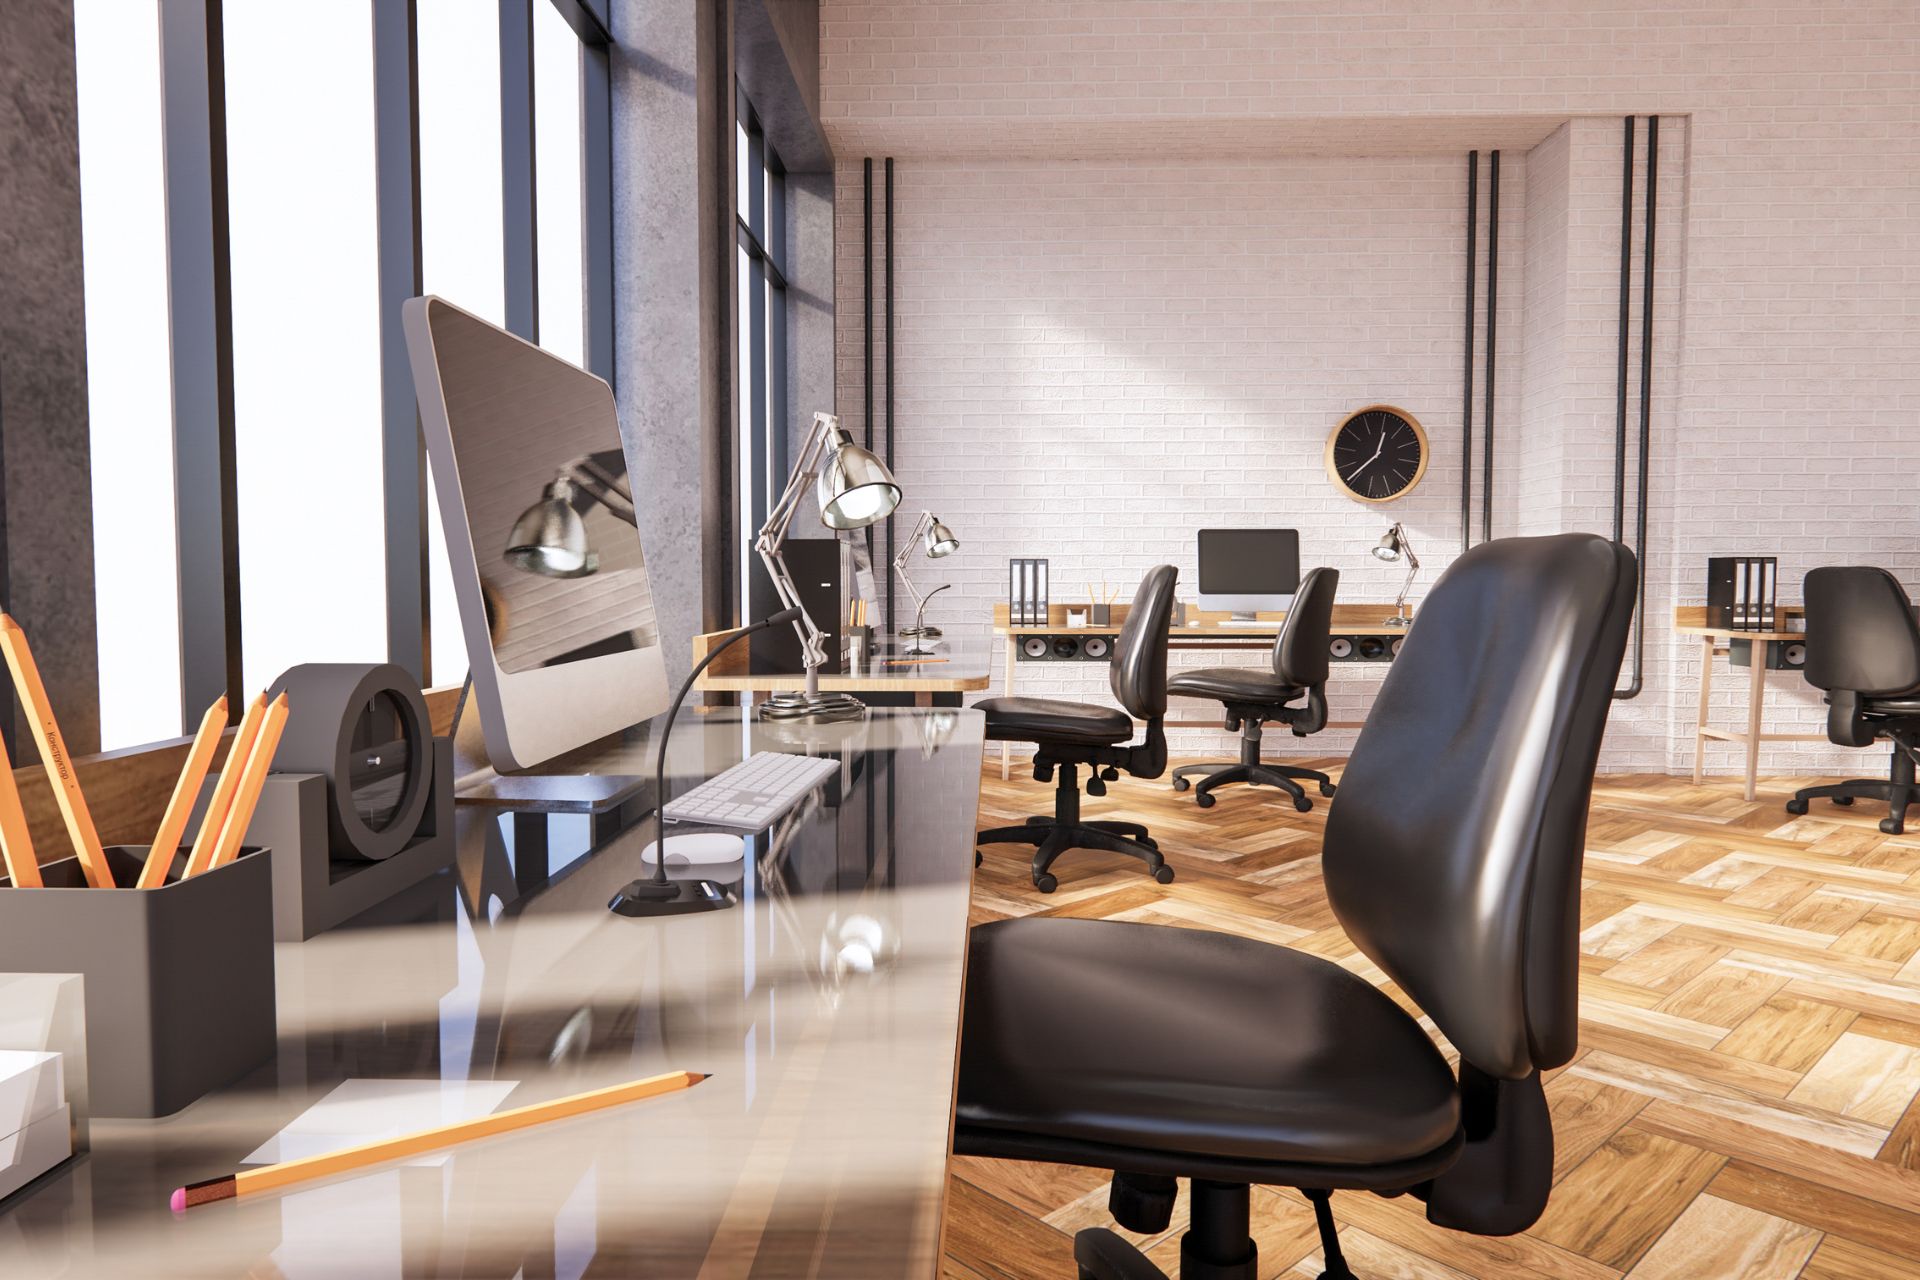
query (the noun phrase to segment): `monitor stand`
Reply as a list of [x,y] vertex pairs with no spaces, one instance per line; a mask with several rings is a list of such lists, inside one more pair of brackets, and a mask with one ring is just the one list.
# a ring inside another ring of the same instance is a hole
[[1240,626],[1255,625],[1260,622],[1256,611],[1248,611],[1234,610],[1227,621],[1232,625]]
[[[469,678],[456,709],[452,733],[455,803],[530,812],[603,814],[618,808],[649,788],[651,775],[646,751],[633,750],[622,735],[569,753],[531,769],[502,775],[494,769],[488,756],[478,712],[467,708],[472,686]],[[631,771],[601,772],[588,770],[609,764],[626,765]],[[619,760],[608,760],[609,748],[614,748]]]

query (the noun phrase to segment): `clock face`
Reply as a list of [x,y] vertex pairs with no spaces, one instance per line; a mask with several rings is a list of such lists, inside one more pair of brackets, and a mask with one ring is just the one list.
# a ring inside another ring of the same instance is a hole
[[1330,477],[1351,496],[1364,502],[1385,503],[1406,494],[1419,482],[1427,466],[1427,439],[1416,420],[1396,408],[1376,405],[1357,411],[1342,422],[1327,440],[1325,460]]

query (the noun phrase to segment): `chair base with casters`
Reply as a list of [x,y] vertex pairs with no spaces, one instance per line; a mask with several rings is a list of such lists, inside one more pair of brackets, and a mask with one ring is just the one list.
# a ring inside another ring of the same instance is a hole
[[[1036,755],[1033,768],[1035,781],[1056,783],[1054,814],[1029,817],[1022,825],[986,830],[976,835],[976,845],[1010,843],[1035,846],[1031,881],[1043,893],[1052,893],[1058,885],[1049,868],[1061,854],[1073,849],[1091,849],[1119,853],[1140,860],[1159,883],[1170,883],[1174,878],[1148,828],[1141,823],[1113,820],[1083,820],[1080,811],[1080,765],[1090,766],[1085,783],[1087,795],[1105,796],[1107,782],[1117,780],[1120,767],[1135,773],[1145,767],[1153,777],[1165,768],[1165,738],[1155,731],[1145,749],[1128,745],[1070,747],[1059,744],[1044,745]],[[1160,762],[1158,768],[1139,760],[1143,750],[1150,755],[1157,749]],[[993,720],[989,710],[989,737]],[[976,867],[981,858],[976,848]]]
[[[1299,782],[1315,782],[1322,797],[1332,797],[1337,789],[1327,774],[1306,768],[1263,762],[1260,757],[1262,742],[1262,708],[1242,708],[1229,706],[1226,728],[1241,731],[1240,759],[1236,762],[1200,763],[1176,767],[1172,774],[1172,789],[1182,792],[1194,787],[1197,806],[1211,808],[1216,801],[1212,793],[1218,787],[1236,783],[1277,788],[1289,794],[1297,811],[1308,812],[1313,807]],[[1196,787],[1190,778],[1202,778]]]
[[1888,816],[1879,822],[1879,829],[1887,835],[1904,834],[1906,813],[1910,805],[1920,798],[1920,783],[1916,783],[1916,760],[1920,758],[1920,720],[1916,720],[1911,727],[1889,728],[1884,731],[1894,744],[1889,779],[1858,779],[1800,789],[1785,805],[1788,814],[1805,815],[1812,799],[1830,799],[1837,805],[1850,806],[1860,798],[1884,801],[1888,804]]

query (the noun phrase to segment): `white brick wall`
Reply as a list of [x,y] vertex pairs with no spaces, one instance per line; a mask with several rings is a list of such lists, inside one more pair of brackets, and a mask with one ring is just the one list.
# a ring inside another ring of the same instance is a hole
[[[1001,592],[1008,555],[1048,554],[1063,585],[1099,564],[1128,579],[1163,556],[1192,576],[1191,529],[1216,519],[1280,520],[1302,528],[1308,561],[1339,564],[1346,599],[1387,597],[1394,574],[1363,557],[1366,530],[1403,517],[1435,570],[1456,544],[1463,143],[1540,146],[1504,156],[1501,391],[1497,531],[1611,527],[1621,113],[1664,113],[1646,695],[1616,710],[1607,765],[1682,769],[1690,762],[1698,653],[1666,625],[1673,603],[1699,600],[1709,554],[1778,552],[1788,594],[1815,563],[1879,562],[1920,593],[1920,142],[1920,5],[1688,0],[1507,0],[1469,5],[1387,0],[1358,12],[1307,5],[1126,0],[1097,4],[827,2],[823,7],[823,118],[840,157],[840,248],[840,405],[859,416],[859,155],[898,155],[900,466],[913,509],[937,500],[965,543],[941,621],[975,621]],[[1428,425],[1437,457],[1421,491],[1386,513],[1338,499],[1320,474],[1318,441],[1341,410],[1375,399],[1401,402]],[[1768,770],[1874,771],[1882,761],[1823,745],[1777,744],[1762,754]],[[1774,674],[1771,730],[1819,731],[1819,699],[1796,674]],[[1102,686],[1086,668],[1028,668],[1051,693],[1095,697]],[[1720,667],[1715,719],[1736,725],[1746,690]],[[1357,714],[1369,676],[1335,679],[1337,717]],[[1736,768],[1735,748],[1714,747],[1712,767]]]

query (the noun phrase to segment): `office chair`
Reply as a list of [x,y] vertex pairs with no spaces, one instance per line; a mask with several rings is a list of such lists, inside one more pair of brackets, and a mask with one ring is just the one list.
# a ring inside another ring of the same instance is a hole
[[1823,567],[1810,571],[1803,582],[1807,637],[1805,675],[1809,683],[1826,691],[1829,740],[1843,746],[1866,747],[1882,736],[1893,742],[1889,780],[1861,779],[1802,789],[1785,805],[1789,814],[1806,814],[1812,798],[1825,797],[1844,807],[1859,797],[1887,800],[1890,813],[1878,825],[1885,834],[1902,835],[1907,807],[1920,793],[1915,766],[1920,757],[1920,633],[1909,597],[1890,573],[1876,567]]
[[[1415,1017],[1362,978],[1315,954],[1216,932],[1116,921],[1029,917],[979,925],[971,932],[953,1149],[962,1154],[1113,1169],[1109,1208],[1122,1226],[1144,1233],[1166,1229],[1179,1177],[1191,1179],[1191,1224],[1179,1248],[1183,1280],[1252,1280],[1258,1265],[1249,1229],[1250,1183],[1295,1187],[1314,1205],[1329,1280],[1349,1280],[1328,1203],[1335,1189],[1415,1194],[1433,1223],[1478,1235],[1513,1235],[1539,1218],[1552,1184],[1552,1128],[1539,1074],[1576,1053],[1580,869],[1594,769],[1629,624],[1636,582],[1632,552],[1588,533],[1481,543],[1443,574],[1383,683],[1329,811],[1322,866],[1328,900],[1349,937],[1425,1012],[1461,1055],[1458,1078]],[[1082,1230],[1074,1245],[1081,1280],[1138,1280],[1162,1274],[1113,1231]]]
[[[1101,797],[1122,768],[1136,777],[1156,778],[1167,768],[1167,750],[1163,724],[1166,708],[1168,631],[1177,575],[1175,567],[1161,564],[1147,573],[1120,630],[1110,661],[1110,687],[1122,709],[1071,702],[1021,697],[996,697],[974,704],[986,714],[986,739],[1034,743],[1033,776],[1039,782],[1057,781],[1053,818],[1034,816],[1021,826],[988,830],[977,835],[975,844],[1020,843],[1038,846],[1032,862],[1033,884],[1043,893],[1052,893],[1058,882],[1048,869],[1061,853],[1077,847],[1122,853],[1143,861],[1159,883],[1170,883],[1174,877],[1145,825],[1119,821],[1081,821],[1078,766],[1088,765],[1087,794]],[[1143,741],[1132,742],[1135,717],[1147,723]]]
[[[1268,720],[1288,724],[1295,736],[1304,737],[1323,728],[1328,717],[1323,688],[1328,675],[1331,612],[1339,577],[1337,570],[1322,567],[1311,570],[1303,579],[1273,646],[1270,670],[1235,668],[1203,668],[1179,673],[1168,680],[1169,695],[1212,698],[1226,704],[1225,728],[1242,733],[1239,762],[1184,765],[1173,770],[1172,785],[1177,792],[1189,789],[1191,776],[1206,775],[1194,790],[1197,806],[1208,809],[1216,802],[1212,790],[1231,783],[1278,787],[1289,794],[1297,811],[1308,812],[1312,804],[1296,779],[1316,782],[1322,796],[1334,796],[1335,788],[1327,774],[1309,769],[1261,762],[1262,727]],[[1300,707],[1287,706],[1304,695],[1307,701]]]

